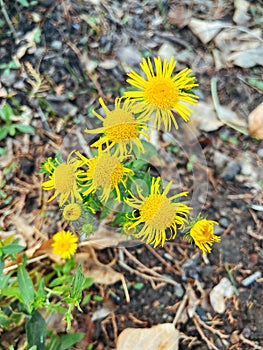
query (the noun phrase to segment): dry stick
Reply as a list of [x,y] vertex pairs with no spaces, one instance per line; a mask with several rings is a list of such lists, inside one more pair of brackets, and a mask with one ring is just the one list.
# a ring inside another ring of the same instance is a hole
[[10,30],[14,36],[16,38],[17,38],[17,34],[15,29],[12,23],[6,10],[5,5],[3,0],[0,0],[0,2],[1,10],[6,21],[8,25]]
[[[34,262],[39,261],[49,256],[47,255],[49,254],[43,254],[43,255],[27,260],[26,265],[27,265]],[[14,265],[4,268],[3,271],[4,274],[8,273],[10,271],[15,270],[18,266],[18,264],[14,264]]]
[[140,272],[134,269],[127,265],[124,261],[123,251],[120,248],[119,252],[119,256],[120,256],[119,262],[120,266],[121,266],[127,270],[132,274],[135,274],[143,278],[152,282],[153,280],[158,281],[169,283],[174,285],[178,285],[177,284],[176,282],[169,279],[166,279],[157,274],[159,277],[154,276],[150,276]]
[[193,320],[197,330],[201,337],[206,343],[209,349],[219,350],[214,344],[210,342],[210,340],[206,337],[201,328],[196,317],[195,316],[194,314]]
[[194,315],[195,317],[202,326],[214,334],[215,334],[221,338],[229,338],[229,335],[224,334],[220,332],[220,330],[215,329],[211,326],[207,325],[204,321],[201,320],[199,316],[198,316],[196,312]]
[[262,346],[260,346],[256,344],[254,344],[256,343],[246,338],[241,334],[240,333],[239,337],[242,342],[251,346],[255,349],[258,350],[262,350]]
[[158,278],[157,280],[164,282],[166,282],[170,283],[174,285],[178,285],[176,284],[178,283],[168,278],[165,278],[160,275],[160,274],[155,271],[151,269],[150,269],[143,264],[128,251],[124,248],[123,249],[123,250],[127,256],[139,266],[145,271],[149,273]]
[[167,269],[175,273],[176,274],[179,272],[177,271],[162,257],[150,246],[148,245],[146,245],[147,249],[163,264],[167,267]]
[[185,293],[184,297],[181,302],[174,319],[173,322],[173,324],[175,327],[182,313],[188,299],[188,295],[189,294]]

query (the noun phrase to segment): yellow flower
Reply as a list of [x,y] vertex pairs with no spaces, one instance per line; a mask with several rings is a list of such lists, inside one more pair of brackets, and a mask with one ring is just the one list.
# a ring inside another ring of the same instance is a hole
[[214,242],[220,242],[221,238],[215,235],[214,234],[214,224],[218,224],[217,222],[210,220],[205,219],[201,219],[194,224],[190,230],[189,235],[193,240],[196,246],[198,246],[205,256],[207,252],[209,253],[211,252],[211,248]]
[[100,103],[105,112],[106,117],[104,118],[93,110],[93,112],[103,124],[103,127],[91,130],[86,129],[84,132],[96,134],[104,133],[105,135],[90,146],[101,148],[106,143],[106,149],[110,149],[116,145],[117,153],[121,155],[125,155],[131,153],[134,143],[138,150],[144,152],[143,146],[139,136],[143,134],[148,140],[149,136],[143,130],[147,131],[148,129],[145,123],[146,119],[139,118],[136,120],[133,114],[133,104],[126,98],[121,107],[121,102],[122,98],[115,98],[115,110],[110,111],[105,104],[102,98],[98,98]]
[[131,220],[136,222],[132,223],[134,224],[128,223],[126,225],[129,230],[141,224],[144,224],[139,233],[134,234],[135,237],[146,241],[147,244],[153,244],[156,248],[160,243],[163,247],[166,240],[170,240],[175,238],[177,232],[177,228],[182,229],[187,219],[187,215],[191,209],[191,208],[184,204],[180,203],[173,203],[172,201],[176,198],[187,195],[186,191],[168,198],[167,195],[171,187],[172,183],[171,181],[164,190],[162,194],[160,192],[160,177],[152,179],[150,193],[147,198],[142,195],[141,190],[137,188],[139,199],[138,199],[130,192],[131,198],[124,199],[126,203],[139,211],[139,215],[136,218],[134,210]]
[[125,92],[125,97],[131,98],[131,101],[139,102],[135,109],[135,113],[141,112],[141,117],[150,116],[155,112],[154,127],[160,128],[162,120],[163,122],[165,130],[171,130],[172,121],[175,126],[178,130],[178,125],[174,115],[173,111],[177,112],[183,119],[186,122],[189,118],[192,112],[191,108],[187,104],[195,105],[198,100],[198,96],[188,92],[198,85],[195,81],[195,77],[189,75],[193,70],[186,68],[172,76],[176,63],[173,56],[167,64],[166,58],[163,63],[159,55],[157,58],[154,58],[155,68],[155,73],[150,58],[148,60],[144,59],[140,65],[147,78],[145,79],[133,70],[127,75],[131,78],[126,81],[133,86],[139,89],[139,91],[133,91]]
[[81,204],[75,203],[70,203],[65,206],[63,210],[63,216],[66,220],[73,221],[78,220],[80,217],[82,213],[82,209],[80,205]]
[[74,255],[76,251],[77,247],[77,243],[78,239],[72,232],[62,230],[64,231],[57,232],[53,237],[53,242],[51,245],[53,249],[53,253],[56,254],[60,255],[62,259],[67,259]]
[[108,151],[104,152],[99,152],[98,156],[93,158],[89,159],[85,157],[78,152],[75,152],[83,162],[88,168],[86,172],[82,172],[79,176],[80,181],[89,181],[88,185],[83,185],[84,187],[88,186],[88,189],[82,192],[84,196],[102,189],[102,193],[100,197],[101,201],[106,202],[109,198],[111,192],[115,189],[117,196],[117,200],[120,201],[121,199],[119,187],[122,183],[125,188],[127,177],[128,175],[132,175],[135,173],[130,169],[126,168],[122,163],[120,158],[116,154],[112,155]]
[[54,170],[52,174],[48,177],[51,179],[41,184],[44,190],[50,190],[55,189],[55,194],[47,201],[51,201],[55,198],[60,195],[59,201],[59,205],[62,206],[70,196],[73,202],[75,198],[81,201],[81,197],[78,191],[78,188],[76,180],[77,170],[80,164],[79,160],[75,159],[69,159],[74,151],[69,154],[66,164],[65,162],[61,163],[58,162],[57,166],[54,166]]

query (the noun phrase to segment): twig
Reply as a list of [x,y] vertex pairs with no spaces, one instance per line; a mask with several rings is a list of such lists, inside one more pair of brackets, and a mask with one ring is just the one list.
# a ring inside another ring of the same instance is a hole
[[158,274],[156,275],[158,276],[150,276],[141,272],[138,271],[127,265],[124,261],[123,249],[119,249],[119,265],[126,269],[127,270],[132,274],[135,274],[143,278],[152,282],[153,280],[158,281],[169,283],[173,285],[177,285],[177,282],[173,281],[174,280],[167,279]]
[[205,335],[200,326],[198,322],[198,319],[196,317],[196,313],[193,318],[194,323],[198,332],[203,340],[205,341],[209,349],[219,350]]
[[[49,256],[47,255],[49,254],[43,254],[43,255],[27,260],[26,266],[27,265],[28,265],[34,262],[39,261]],[[16,269],[18,266],[18,264],[14,264],[14,265],[7,267],[3,269],[3,273],[5,274],[11,271]]]
[[262,346],[257,345],[256,343],[246,338],[241,334],[240,333],[239,337],[242,342],[249,345],[250,346],[254,348],[252,349],[261,350],[262,350]]
[[175,270],[164,258],[159,255],[161,254],[158,254],[156,250],[153,249],[150,245],[146,245],[147,249],[163,264],[168,268],[166,269],[173,272],[177,275],[178,275],[178,271]]
[[195,313],[194,316],[197,320],[204,328],[208,330],[214,334],[215,334],[221,338],[229,338],[229,335],[224,334],[220,332],[220,330],[215,329],[211,326],[207,325],[204,321],[201,320],[199,316]]
[[188,293],[185,293],[184,297],[181,302],[176,314],[173,321],[173,324],[175,327],[183,311],[188,299]]
[[123,248],[123,252],[133,261],[140,267],[141,267],[142,270],[147,272],[152,275],[158,278],[159,281],[166,281],[166,282],[170,281],[173,285],[177,285],[177,282],[174,281],[168,278],[165,278],[163,277],[158,273],[152,269],[149,268],[143,264],[128,251],[127,249]]
[[14,36],[16,38],[17,38],[17,34],[15,29],[12,23],[6,10],[5,5],[3,0],[0,0],[0,2],[1,10],[6,21],[8,25],[10,30]]

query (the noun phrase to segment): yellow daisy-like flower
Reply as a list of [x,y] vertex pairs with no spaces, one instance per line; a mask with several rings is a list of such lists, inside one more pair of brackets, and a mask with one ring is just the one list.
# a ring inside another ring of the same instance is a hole
[[110,111],[105,104],[102,98],[98,98],[100,103],[105,112],[106,117],[104,118],[93,110],[93,112],[99,120],[103,122],[103,127],[92,130],[85,129],[85,132],[95,134],[105,133],[106,134],[90,146],[98,147],[101,151],[102,145],[106,144],[106,149],[110,149],[116,145],[117,147],[117,153],[122,156],[131,153],[134,144],[140,152],[144,153],[144,148],[139,137],[142,135],[149,139],[147,132],[148,128],[145,122],[149,118],[141,118],[135,119],[133,112],[133,105],[127,98],[122,104],[122,98],[115,98],[115,110]]
[[75,152],[83,162],[88,168],[86,172],[82,172],[79,176],[80,181],[89,181],[88,185],[83,185],[84,187],[88,186],[88,189],[82,192],[84,196],[102,189],[102,194],[100,197],[101,201],[106,202],[109,198],[111,192],[115,189],[117,196],[117,200],[120,201],[121,199],[120,191],[119,187],[121,183],[125,188],[128,175],[132,175],[135,173],[130,169],[126,168],[122,163],[120,158],[116,154],[112,155],[108,151],[104,152],[99,152],[98,156],[93,158],[89,159],[85,157],[78,152]]
[[63,216],[66,220],[70,221],[74,221],[79,219],[82,213],[82,209],[80,204],[76,203],[70,203],[65,206],[63,210]]
[[128,74],[129,78],[127,82],[140,90],[125,92],[125,96],[131,99],[131,100],[139,103],[135,108],[135,112],[142,112],[141,117],[150,116],[155,112],[154,127],[160,128],[162,120],[163,122],[165,130],[171,130],[172,121],[175,126],[178,130],[178,124],[172,111],[176,112],[187,122],[192,112],[191,108],[186,104],[195,105],[198,100],[198,96],[188,92],[198,85],[195,81],[195,77],[189,75],[193,70],[186,68],[173,76],[173,73],[176,63],[173,56],[168,63],[165,58],[163,64],[162,63],[160,56],[156,58],[154,58],[155,68],[155,73],[150,58],[142,60],[141,67],[146,76],[146,80],[133,70]]
[[80,165],[80,161],[76,159],[70,159],[72,154],[75,151],[72,151],[68,157],[67,162],[59,163],[56,165],[50,164],[50,166],[54,168],[52,174],[48,177],[51,179],[41,184],[44,190],[50,190],[55,189],[54,195],[48,200],[49,202],[58,196],[60,196],[59,201],[59,205],[62,206],[70,196],[73,202],[75,198],[76,199],[81,200],[81,197],[78,191],[78,185],[77,187],[76,177],[78,172],[77,170]]
[[209,253],[211,252],[211,248],[214,242],[220,242],[221,238],[215,235],[214,234],[214,225],[219,223],[214,221],[205,219],[201,219],[194,224],[190,230],[189,235],[193,240],[196,246],[202,251],[205,256],[207,252]]
[[168,198],[167,195],[171,187],[172,182],[169,183],[162,193],[160,193],[160,185],[161,178],[152,178],[150,193],[147,198],[143,196],[140,189],[137,189],[139,198],[137,198],[130,192],[131,198],[124,199],[126,203],[139,211],[138,217],[135,217],[135,213],[134,211],[131,220],[136,222],[132,223],[126,223],[129,230],[139,225],[145,223],[139,233],[134,234],[133,236],[145,240],[147,244],[153,244],[156,248],[160,243],[163,247],[166,240],[170,240],[175,238],[177,232],[177,228],[182,229],[187,219],[187,215],[191,209],[191,208],[184,204],[180,203],[174,203],[173,200],[179,197],[187,195],[187,192],[180,193]]
[[67,259],[74,255],[76,251],[77,247],[77,243],[78,239],[72,232],[62,230],[64,231],[57,232],[53,237],[53,242],[51,245],[53,249],[53,253],[56,254],[60,255],[62,259]]

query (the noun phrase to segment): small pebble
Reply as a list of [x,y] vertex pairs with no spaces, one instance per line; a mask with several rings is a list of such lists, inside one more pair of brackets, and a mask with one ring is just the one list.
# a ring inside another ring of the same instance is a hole
[[62,46],[62,42],[58,40],[54,40],[53,42],[52,40],[51,46],[54,50],[59,51],[61,50]]
[[223,228],[227,228],[229,224],[229,222],[227,218],[221,218],[219,221],[220,226],[225,227]]
[[263,148],[259,148],[257,152],[258,156],[262,158],[263,158]]
[[262,274],[260,271],[258,271],[244,279],[241,283],[242,285],[246,287],[253,283],[254,282],[263,275]]
[[236,178],[234,177],[239,174],[241,169],[240,163],[237,161],[234,160],[229,162],[226,168],[223,172],[221,176],[221,177],[223,180],[232,181]]
[[176,284],[174,287],[174,291],[175,295],[179,298],[182,298],[184,294],[185,293],[183,288],[181,284],[177,283],[179,284]]

